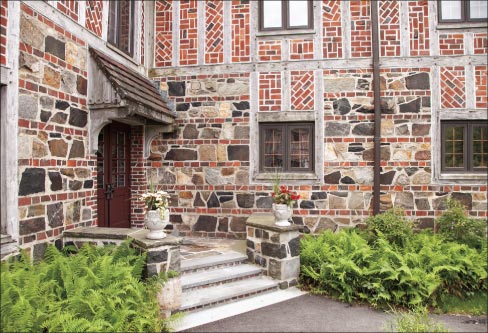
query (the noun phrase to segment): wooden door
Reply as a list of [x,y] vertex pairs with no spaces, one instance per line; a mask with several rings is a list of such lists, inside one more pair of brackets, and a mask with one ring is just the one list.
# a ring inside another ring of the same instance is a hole
[[97,181],[98,179],[97,194],[98,214],[99,226],[104,227],[115,227],[130,228],[130,222],[131,199],[130,186],[130,127],[126,125],[118,123],[113,123],[108,125],[100,132],[98,140],[97,165]]

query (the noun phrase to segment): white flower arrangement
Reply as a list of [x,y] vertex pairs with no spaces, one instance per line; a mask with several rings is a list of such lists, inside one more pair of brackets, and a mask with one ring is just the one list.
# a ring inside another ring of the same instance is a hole
[[151,190],[141,195],[140,200],[144,202],[147,210],[158,210],[160,214],[162,219],[166,219],[168,212],[168,200],[170,196],[167,192],[160,190],[156,191],[152,190],[152,185]]

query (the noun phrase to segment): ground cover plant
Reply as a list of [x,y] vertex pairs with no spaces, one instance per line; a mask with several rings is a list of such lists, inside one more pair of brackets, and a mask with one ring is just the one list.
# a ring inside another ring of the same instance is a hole
[[[468,242],[444,236],[443,232],[436,234],[430,231],[413,232],[413,225],[405,222],[405,217],[398,212],[391,211],[368,219],[366,230],[352,229],[343,230],[336,234],[327,231],[317,236],[306,235],[301,242],[301,282],[312,291],[333,296],[347,302],[367,302],[378,307],[398,306],[412,309],[422,306],[437,306],[450,294],[464,299],[477,292],[485,293],[488,289],[487,278],[487,253],[486,238]],[[457,207],[451,206],[446,214],[453,214],[453,209]],[[451,226],[458,223],[449,218]]]
[[53,246],[48,246],[44,259],[39,264],[34,264],[23,253],[19,260],[1,263],[1,326],[3,331],[60,332],[86,331],[91,332],[156,332],[167,331],[167,321],[161,319],[156,294],[165,279],[159,277],[143,281],[141,277],[145,258],[136,254],[127,241],[117,247],[113,246],[99,247],[85,245],[75,255],[67,255],[59,251]]

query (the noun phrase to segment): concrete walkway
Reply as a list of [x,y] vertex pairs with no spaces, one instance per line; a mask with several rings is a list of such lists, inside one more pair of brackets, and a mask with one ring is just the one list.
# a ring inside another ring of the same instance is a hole
[[[306,294],[256,310],[246,312],[199,326],[183,330],[185,332],[389,332],[386,326],[393,316],[387,313],[373,309],[367,306],[351,305],[330,299],[324,296]],[[488,332],[487,317],[452,316],[444,315],[431,315],[433,319],[443,323],[452,332]]]

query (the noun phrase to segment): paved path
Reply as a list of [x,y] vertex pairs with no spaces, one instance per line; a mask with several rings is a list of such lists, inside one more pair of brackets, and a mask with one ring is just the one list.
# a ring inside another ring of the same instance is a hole
[[[385,327],[388,321],[392,319],[392,315],[384,312],[375,310],[367,306],[351,305],[330,299],[326,297],[307,294],[286,301],[210,323],[185,330],[184,332],[386,332]],[[433,319],[444,323],[451,332],[488,332],[487,317],[452,316],[442,315],[432,315]]]

